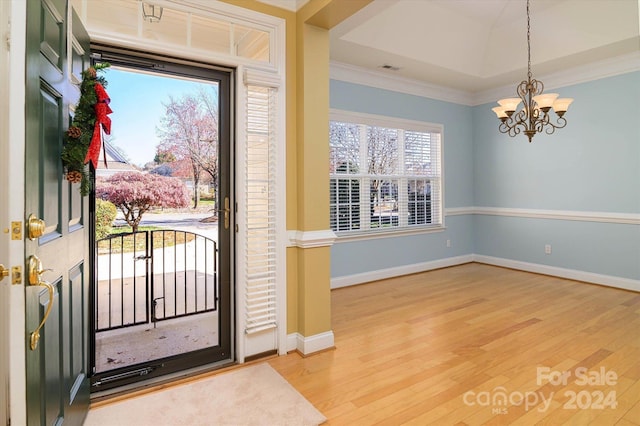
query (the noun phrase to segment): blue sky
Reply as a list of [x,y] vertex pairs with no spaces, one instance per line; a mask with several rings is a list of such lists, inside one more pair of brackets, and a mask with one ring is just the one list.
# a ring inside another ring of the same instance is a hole
[[141,166],[148,162],[153,160],[159,140],[156,134],[156,129],[164,112],[163,102],[168,102],[170,96],[179,97],[184,94],[197,92],[197,88],[203,84],[193,81],[164,77],[158,74],[152,75],[132,72],[121,68],[110,67],[103,74],[108,83],[106,88],[111,100],[110,106],[113,112],[110,116],[112,120],[111,135],[106,137],[116,146],[123,150],[133,164]]

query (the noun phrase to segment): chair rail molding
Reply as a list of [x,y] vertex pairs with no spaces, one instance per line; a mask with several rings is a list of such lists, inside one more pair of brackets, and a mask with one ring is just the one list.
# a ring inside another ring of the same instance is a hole
[[445,216],[467,215],[472,214],[478,215],[499,216],[518,217],[540,219],[548,219],[574,221],[597,222],[623,224],[631,224],[636,225],[640,224],[640,214],[634,213],[601,212],[540,209],[507,208],[501,207],[483,207],[474,206],[468,207],[445,208]]
[[317,230],[311,231],[289,230],[288,235],[289,242],[288,247],[310,248],[321,247],[329,247],[333,245],[337,237],[335,233],[331,230]]

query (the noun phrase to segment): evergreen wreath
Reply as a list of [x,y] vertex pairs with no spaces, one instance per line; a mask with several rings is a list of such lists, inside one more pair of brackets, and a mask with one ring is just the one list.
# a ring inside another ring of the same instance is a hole
[[61,157],[66,175],[66,179],[72,183],[80,183],[80,192],[83,196],[88,194],[91,189],[91,172],[86,163],[91,162],[95,169],[100,148],[101,136],[101,127],[108,135],[110,131],[110,119],[105,115],[111,112],[108,106],[109,99],[104,88],[107,84],[106,78],[97,74],[111,65],[107,63],[99,63],[82,72],[82,81],[80,85],[80,96],[71,125],[64,135],[64,145],[61,153]]

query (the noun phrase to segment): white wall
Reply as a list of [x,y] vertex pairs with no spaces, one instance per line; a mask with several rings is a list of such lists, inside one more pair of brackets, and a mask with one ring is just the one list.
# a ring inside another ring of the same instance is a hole
[[[413,94],[399,86],[391,88],[377,80],[355,83],[348,78],[331,80],[331,108],[441,123],[444,127],[443,142],[446,231],[376,240],[341,241],[339,236],[332,248],[331,268],[332,286],[339,287],[473,260],[638,291],[640,287],[640,132],[636,117],[640,117],[640,55],[628,55],[612,61],[612,65],[595,70],[590,75],[597,78],[578,84],[567,84],[557,88],[558,93],[577,99],[567,114],[568,126],[551,135],[538,134],[530,144],[523,134],[514,139],[499,133],[497,120],[488,104],[473,106],[459,104],[457,100],[443,101],[421,94],[417,82]],[[600,105],[615,103],[619,108],[604,111]],[[551,245],[551,253],[545,254],[546,244]]]

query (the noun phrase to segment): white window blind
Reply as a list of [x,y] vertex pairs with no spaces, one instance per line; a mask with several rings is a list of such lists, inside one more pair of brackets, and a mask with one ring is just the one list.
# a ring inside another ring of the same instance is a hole
[[374,116],[342,118],[333,113],[330,125],[330,223],[332,230],[341,233],[383,232],[389,230],[434,227],[442,227],[442,185],[441,132],[435,125],[384,118],[378,121]]
[[245,297],[246,326],[244,331],[249,334],[277,327],[276,298],[276,180],[275,166],[276,162],[275,113],[275,89],[261,86],[247,85],[246,127],[247,139],[245,154],[246,166],[245,182],[246,186],[245,197],[246,212],[245,219],[246,239],[245,243],[247,248],[245,256],[246,292]]

